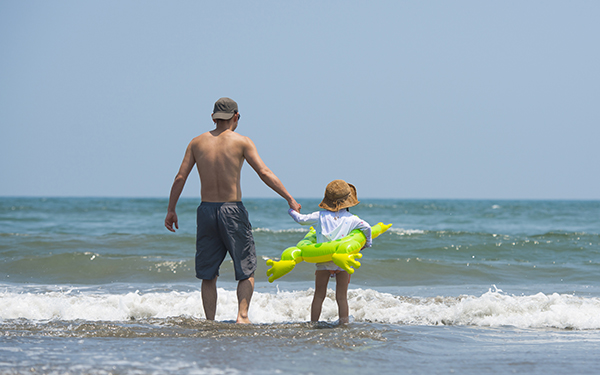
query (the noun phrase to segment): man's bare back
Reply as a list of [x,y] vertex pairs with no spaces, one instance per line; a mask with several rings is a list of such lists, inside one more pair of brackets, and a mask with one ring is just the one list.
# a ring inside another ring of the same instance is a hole
[[240,181],[240,174],[245,158],[245,152],[250,146],[251,140],[228,129],[221,131],[216,129],[196,137],[190,144],[191,152],[199,173],[201,184],[201,193],[202,201],[209,202],[226,202],[241,201],[242,195]]

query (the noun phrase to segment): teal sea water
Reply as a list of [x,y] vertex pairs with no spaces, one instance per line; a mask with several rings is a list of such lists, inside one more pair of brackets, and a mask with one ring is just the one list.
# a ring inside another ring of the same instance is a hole
[[[63,374],[156,374],[319,373],[323,372],[366,373],[534,373],[553,374],[598,372],[600,341],[600,201],[411,200],[365,199],[351,211],[371,223],[394,223],[391,229],[375,240],[372,248],[363,250],[362,266],[353,274],[348,295],[352,324],[338,327],[332,280],[320,324],[308,323],[314,280],[314,265],[303,263],[274,283],[267,282],[265,260],[278,258],[284,249],[297,243],[307,231],[288,216],[286,202],[280,199],[244,199],[252,223],[259,263],[250,311],[251,326],[233,325],[237,306],[233,268],[227,258],[220,271],[217,322],[205,321],[200,294],[200,283],[194,276],[195,211],[199,201],[185,198],[177,205],[181,229],[174,235],[163,227],[167,199],[37,198],[0,198],[0,374],[40,373]],[[318,209],[318,199],[300,200],[304,214]]]

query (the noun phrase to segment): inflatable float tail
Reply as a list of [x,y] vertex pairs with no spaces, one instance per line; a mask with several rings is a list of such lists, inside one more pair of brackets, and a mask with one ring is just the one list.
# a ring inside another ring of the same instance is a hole
[[384,224],[381,222],[376,225],[372,227],[372,238],[376,238],[377,237],[381,234],[387,231],[392,225],[391,223],[389,224]]

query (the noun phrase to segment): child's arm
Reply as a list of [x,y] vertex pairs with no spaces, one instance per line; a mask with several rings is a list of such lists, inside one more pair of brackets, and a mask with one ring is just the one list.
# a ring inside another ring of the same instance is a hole
[[358,218],[358,222],[356,226],[356,228],[357,228],[362,231],[366,238],[365,248],[366,247],[367,248],[372,246],[372,235],[371,226],[365,221],[357,217]]
[[290,208],[288,211],[289,215],[298,223],[302,225],[310,225],[315,224],[318,220],[319,216],[319,212],[314,212],[310,214],[305,215],[298,212]]

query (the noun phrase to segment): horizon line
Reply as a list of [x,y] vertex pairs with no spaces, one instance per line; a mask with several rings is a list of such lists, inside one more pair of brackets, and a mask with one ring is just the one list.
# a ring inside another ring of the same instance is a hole
[[[600,198],[455,198],[433,198],[411,197],[360,197],[361,201],[364,200],[428,200],[483,201],[571,201],[600,201]],[[155,199],[168,200],[169,196],[124,196],[80,195],[0,195],[0,199]],[[281,197],[248,196],[241,199],[242,201],[260,199],[279,200],[286,201]],[[319,200],[323,197],[295,197],[296,200]],[[200,197],[182,196],[178,200],[196,200],[200,201]]]

